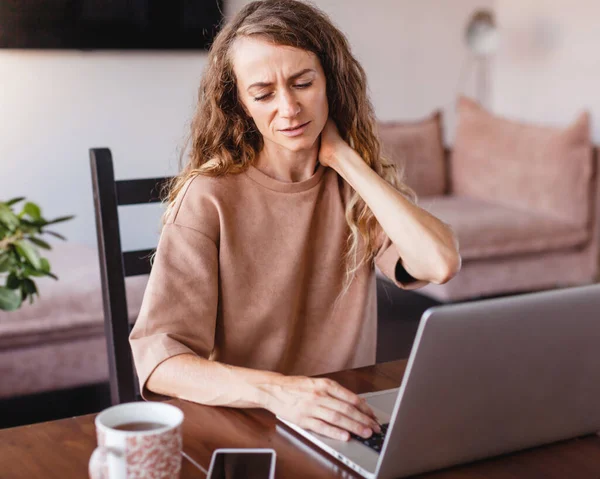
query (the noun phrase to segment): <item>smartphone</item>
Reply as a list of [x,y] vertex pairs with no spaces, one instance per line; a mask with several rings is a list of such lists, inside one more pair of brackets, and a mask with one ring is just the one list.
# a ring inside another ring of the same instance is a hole
[[275,473],[276,452],[272,449],[244,449],[222,448],[214,451],[212,456],[207,479],[274,479]]

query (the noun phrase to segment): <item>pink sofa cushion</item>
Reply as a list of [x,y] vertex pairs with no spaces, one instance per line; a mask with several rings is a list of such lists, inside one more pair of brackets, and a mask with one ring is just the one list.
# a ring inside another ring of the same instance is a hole
[[483,260],[496,257],[545,252],[568,248],[574,248],[584,244],[590,239],[590,233],[583,227],[578,228],[567,222],[533,212],[465,196],[441,196],[424,199],[420,202],[420,206],[450,225],[458,237],[462,260]]
[[587,226],[591,219],[590,193],[592,174],[592,152],[590,134],[589,116],[587,112],[581,113],[574,123],[565,129],[527,124],[498,117],[486,111],[475,102],[463,97],[458,100],[458,123],[451,163],[451,181],[453,194],[467,195],[547,215],[583,227]]
[[411,122],[378,122],[378,131],[383,155],[393,161],[398,167],[400,172],[404,171],[404,181],[420,196],[427,196],[443,194],[446,192],[447,175],[444,154],[441,111],[437,111],[431,116],[423,120]]

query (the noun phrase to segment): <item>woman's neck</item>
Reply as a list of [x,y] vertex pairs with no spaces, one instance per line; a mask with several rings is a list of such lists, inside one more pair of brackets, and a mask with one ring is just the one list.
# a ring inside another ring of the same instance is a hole
[[318,163],[318,146],[313,147],[312,149],[298,152],[294,152],[280,148],[270,148],[266,145],[258,155],[254,165],[259,170],[266,175],[279,181],[292,183],[306,180],[313,176],[316,170]]

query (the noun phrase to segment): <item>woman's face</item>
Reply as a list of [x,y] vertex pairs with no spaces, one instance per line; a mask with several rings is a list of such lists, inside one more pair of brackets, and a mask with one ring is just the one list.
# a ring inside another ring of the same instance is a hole
[[326,80],[320,61],[313,53],[292,47],[277,45],[255,38],[242,37],[235,42],[232,53],[233,68],[237,82],[238,96],[247,112],[253,119],[267,146],[279,146],[291,151],[299,152],[314,147],[328,118],[328,106],[326,92]]

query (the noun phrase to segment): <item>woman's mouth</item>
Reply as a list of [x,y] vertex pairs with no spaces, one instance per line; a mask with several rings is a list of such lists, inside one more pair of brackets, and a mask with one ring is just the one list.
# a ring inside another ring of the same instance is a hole
[[310,122],[311,121],[307,122],[291,128],[279,130],[282,134],[289,137],[293,137],[301,135],[306,129]]

